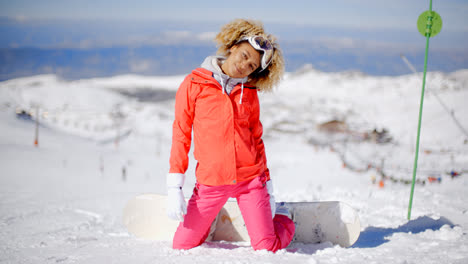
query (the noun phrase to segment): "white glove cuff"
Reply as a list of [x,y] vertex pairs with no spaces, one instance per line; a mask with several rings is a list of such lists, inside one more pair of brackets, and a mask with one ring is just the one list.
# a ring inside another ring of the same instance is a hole
[[166,177],[166,184],[168,188],[179,188],[183,187],[185,180],[185,174],[177,173],[168,173]]
[[274,190],[273,185],[271,180],[270,180],[266,182],[268,193],[271,195],[273,195]]

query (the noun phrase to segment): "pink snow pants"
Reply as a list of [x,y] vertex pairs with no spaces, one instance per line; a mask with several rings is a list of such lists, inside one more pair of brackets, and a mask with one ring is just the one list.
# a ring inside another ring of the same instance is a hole
[[286,216],[282,215],[277,215],[272,219],[271,209],[269,201],[269,195],[266,187],[264,175],[250,181],[242,182],[235,185],[211,186],[202,185],[197,183],[192,196],[188,203],[187,210],[184,221],[180,223],[173,240],[173,249],[190,249],[199,246],[205,241],[209,234],[211,224],[223,206],[231,196],[236,198],[245,222],[247,230],[251,240],[251,244],[254,250],[260,250],[265,249],[274,252],[280,249],[285,248],[289,245],[293,238],[295,230],[294,222]]

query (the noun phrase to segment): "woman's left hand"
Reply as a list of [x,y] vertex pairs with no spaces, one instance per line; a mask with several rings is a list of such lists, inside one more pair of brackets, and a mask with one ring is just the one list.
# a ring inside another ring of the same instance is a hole
[[276,209],[276,205],[275,198],[273,194],[274,189],[273,188],[272,180],[270,180],[266,182],[267,189],[270,196],[270,205],[272,214],[272,218],[274,218]]

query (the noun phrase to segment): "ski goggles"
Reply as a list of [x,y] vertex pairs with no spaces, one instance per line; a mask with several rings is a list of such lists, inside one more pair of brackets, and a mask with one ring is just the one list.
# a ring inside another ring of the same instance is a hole
[[238,42],[247,41],[248,41],[251,46],[255,49],[262,52],[261,64],[261,68],[260,72],[266,69],[271,62],[273,55],[274,50],[272,45],[270,41],[268,39],[261,36],[249,36],[241,38]]

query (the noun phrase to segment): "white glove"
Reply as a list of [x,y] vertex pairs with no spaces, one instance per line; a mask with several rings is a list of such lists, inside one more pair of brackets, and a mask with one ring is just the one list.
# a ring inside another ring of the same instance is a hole
[[180,173],[168,173],[167,175],[166,182],[168,194],[167,205],[166,213],[169,218],[182,222],[184,221],[184,217],[187,212],[187,207],[185,199],[183,194],[182,187],[184,183],[185,179],[185,175]]
[[273,185],[271,180],[270,180],[266,182],[267,188],[267,189],[270,196],[270,203],[272,215],[273,219],[274,218],[276,210],[276,205],[275,198],[273,194],[274,188],[273,190]]

